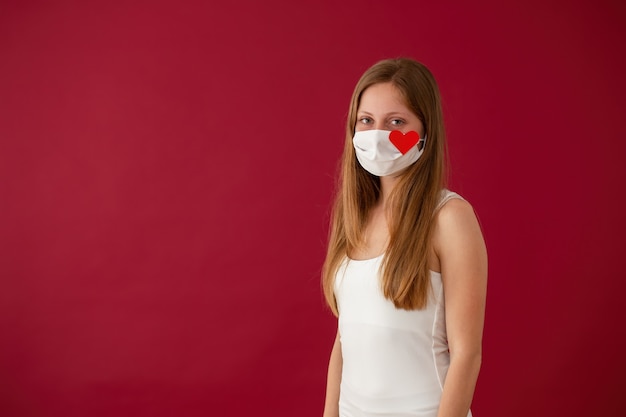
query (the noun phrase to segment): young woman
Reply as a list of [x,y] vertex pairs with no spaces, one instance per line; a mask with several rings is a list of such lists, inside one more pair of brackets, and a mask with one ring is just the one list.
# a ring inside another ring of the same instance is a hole
[[356,85],[350,105],[339,190],[334,205],[328,250],[323,270],[323,288],[327,302],[338,317],[338,329],[329,364],[324,417],[409,417],[464,417],[472,415],[469,411],[480,366],[487,279],[487,254],[479,225],[470,203],[445,188],[444,167],[445,137],[439,91],[431,72],[420,63],[405,58],[381,61],[367,70]]

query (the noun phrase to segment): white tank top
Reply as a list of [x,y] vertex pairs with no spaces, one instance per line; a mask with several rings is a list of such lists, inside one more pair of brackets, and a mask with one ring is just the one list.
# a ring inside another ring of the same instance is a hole
[[[445,326],[445,307],[441,274],[431,271],[431,290],[426,309],[409,311],[395,308],[392,302],[383,296],[380,283],[379,268],[384,255],[372,259],[364,260],[344,259],[337,272],[334,289],[339,311],[339,329],[343,361],[339,406],[341,417],[436,417],[444,382],[450,361]],[[462,198],[457,194],[443,189],[439,207],[452,198]]]

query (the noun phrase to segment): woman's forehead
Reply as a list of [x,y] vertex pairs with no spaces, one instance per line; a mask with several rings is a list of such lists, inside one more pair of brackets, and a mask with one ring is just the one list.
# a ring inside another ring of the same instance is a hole
[[379,83],[368,87],[362,93],[358,108],[358,112],[364,112],[372,114],[389,113],[404,113],[411,112],[407,105],[404,95],[396,86],[391,83]]

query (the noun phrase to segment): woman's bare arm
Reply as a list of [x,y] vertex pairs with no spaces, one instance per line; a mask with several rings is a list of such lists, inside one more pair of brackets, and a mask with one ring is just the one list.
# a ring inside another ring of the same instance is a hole
[[339,398],[339,392],[341,379],[342,365],[343,361],[342,360],[341,345],[339,331],[337,333],[330,357],[328,369],[326,393],[325,403],[323,417],[339,417],[339,411],[338,406]]
[[440,262],[444,289],[446,316],[446,326],[451,360],[443,390],[438,417],[466,417],[470,408],[481,363],[483,330],[486,299],[487,275],[487,255],[484,241],[478,221],[470,204],[461,199],[452,199],[442,207],[436,217],[436,224],[433,238],[434,248]]

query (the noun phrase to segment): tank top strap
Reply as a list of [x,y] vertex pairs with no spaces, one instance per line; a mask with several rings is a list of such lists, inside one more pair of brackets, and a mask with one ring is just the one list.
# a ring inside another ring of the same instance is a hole
[[459,199],[464,200],[464,198],[458,194],[447,189],[442,189],[440,195],[440,199],[435,211],[437,211],[450,200],[454,198],[458,198]]

